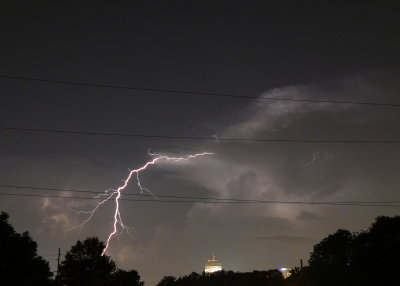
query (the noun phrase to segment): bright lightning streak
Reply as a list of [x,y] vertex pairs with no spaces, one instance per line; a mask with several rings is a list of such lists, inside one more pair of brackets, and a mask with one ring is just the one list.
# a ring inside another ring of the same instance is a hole
[[89,211],[76,211],[77,214],[83,213],[89,215],[81,224],[74,227],[75,228],[79,227],[83,227],[86,223],[90,221],[97,210],[105,203],[110,200],[114,197],[115,205],[113,228],[113,230],[108,236],[105,248],[103,250],[102,255],[104,255],[108,248],[113,237],[118,231],[118,225],[123,229],[128,231],[128,229],[123,222],[120,211],[119,204],[121,196],[122,191],[127,187],[133,175],[135,175],[137,184],[139,188],[141,193],[146,192],[155,198],[157,198],[151,191],[141,185],[141,182],[139,178],[139,173],[144,170],[162,160],[178,162],[183,161],[187,161],[194,158],[208,155],[212,155],[213,153],[206,152],[194,154],[187,155],[182,157],[172,157],[155,153],[151,153],[149,149],[148,154],[154,158],[146,163],[142,166],[138,168],[133,170],[129,170],[129,175],[123,180],[124,184],[115,189],[110,189],[106,190],[103,194],[98,195],[97,198],[101,198],[105,197],[101,202],[97,203],[93,209]]
[[[96,205],[92,210],[88,211],[81,211],[71,210],[74,211],[77,215],[80,214],[89,214],[88,218],[84,220],[81,224],[74,226],[71,230],[84,227],[84,225],[90,221],[97,209],[105,203],[110,199],[111,199],[114,194],[116,194],[116,190],[112,189],[108,189],[102,194],[100,194],[94,197],[96,198],[107,197],[98,203]],[[113,191],[110,195],[109,191]]]

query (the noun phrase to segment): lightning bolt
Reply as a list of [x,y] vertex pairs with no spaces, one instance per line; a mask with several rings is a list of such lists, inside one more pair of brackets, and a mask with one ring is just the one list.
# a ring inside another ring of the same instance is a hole
[[218,143],[219,145],[220,141],[218,137],[217,133],[212,136],[216,139],[216,143]]
[[318,152],[314,152],[313,157],[308,161],[303,164],[298,165],[296,164],[291,164],[291,167],[300,168],[304,168],[309,166],[317,162],[317,160],[324,159],[328,158],[333,156],[334,154],[328,152],[322,151],[316,151]]
[[186,155],[181,157],[172,157],[165,155],[155,153],[151,153],[149,148],[148,153],[153,158],[140,167],[136,169],[130,170],[128,176],[123,180],[123,184],[117,188],[111,188],[104,191],[104,193],[98,195],[95,197],[102,200],[96,204],[94,208],[89,211],[74,211],[78,214],[87,214],[88,216],[82,223],[72,228],[82,228],[87,223],[91,220],[97,210],[105,203],[110,200],[114,198],[115,208],[113,218],[113,230],[108,236],[107,240],[106,245],[101,255],[103,256],[107,250],[114,235],[118,234],[118,225],[124,230],[129,231],[127,226],[123,223],[120,211],[119,205],[122,192],[128,185],[132,178],[134,177],[141,193],[146,192],[155,198],[158,198],[150,190],[142,186],[139,176],[140,172],[144,171],[144,170],[162,160],[167,161],[171,161],[175,162],[186,161],[199,157],[213,154],[213,153],[206,152]]

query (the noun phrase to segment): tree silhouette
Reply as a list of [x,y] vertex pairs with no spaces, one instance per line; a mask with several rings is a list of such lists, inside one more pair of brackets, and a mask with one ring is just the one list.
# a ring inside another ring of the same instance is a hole
[[0,285],[17,285],[31,286],[38,285],[50,285],[52,273],[50,271],[48,262],[43,259],[42,257],[37,255],[37,243],[33,241],[28,232],[25,232],[21,234],[15,232],[14,228],[7,222],[9,217],[7,213],[1,212],[0,217]]
[[311,254],[309,261],[310,271],[315,285],[343,285],[348,280],[349,272],[351,247],[353,236],[348,230],[339,229],[337,232],[325,238],[319,243],[314,246],[314,250]]
[[358,233],[351,233],[347,230],[340,229],[327,237],[314,246],[314,249],[310,256],[308,267],[296,268],[292,271],[292,276],[284,280],[280,272],[276,270],[258,271],[243,273],[228,271],[219,271],[210,275],[193,273],[176,279],[170,276],[164,277],[156,286],[245,286],[249,285],[256,286],[341,286],[365,286],[388,285],[400,285],[398,275],[400,251],[400,216],[388,217],[380,215],[368,230]]
[[171,286],[175,285],[176,278],[173,276],[164,276],[162,280],[156,285],[159,286]]
[[59,276],[56,281],[57,284],[65,286],[143,286],[144,284],[140,279],[139,273],[135,270],[126,271],[119,269],[117,271],[114,261],[111,260],[109,256],[101,255],[105,246],[105,244],[95,237],[91,237],[86,239],[82,242],[78,240],[65,255],[65,260],[61,263]]
[[311,283],[307,285],[351,285],[355,286],[384,285],[399,285],[397,273],[399,267],[400,247],[400,216],[390,217],[382,216],[376,218],[376,220],[368,230],[359,233],[353,234],[346,230],[338,230],[335,234],[330,235],[315,246],[309,261],[309,269],[303,272],[303,277],[310,278]]
[[305,267],[299,268],[300,267],[296,267],[292,269],[291,274],[285,281],[284,285],[287,286],[297,286],[308,285],[312,285],[310,281],[310,274],[309,267]]
[[127,271],[119,269],[114,273],[113,273],[111,277],[111,281],[110,285],[115,286],[143,286],[144,282],[140,281],[140,276],[136,270],[133,270]]
[[116,269],[115,263],[107,255],[101,256],[102,252],[105,246],[103,242],[99,241],[98,238],[92,237],[93,238],[88,238],[82,242],[78,240],[76,244],[65,254],[65,259],[61,264],[58,278],[63,285],[70,286],[93,286],[91,285],[103,286],[110,285],[111,281],[111,275]]
[[250,285],[255,286],[283,286],[284,280],[281,273],[277,270],[259,271],[247,272],[243,273],[230,271],[222,271],[224,270],[209,274],[204,274],[206,273],[199,274],[195,272],[177,279],[171,276],[164,277],[156,286],[201,286],[205,285],[210,286],[246,286]]
[[390,217],[383,216],[375,218],[377,219],[368,230],[357,235],[352,244],[352,257],[351,266],[354,279],[360,285],[394,285],[399,284],[397,273],[399,268],[400,246],[400,216]]

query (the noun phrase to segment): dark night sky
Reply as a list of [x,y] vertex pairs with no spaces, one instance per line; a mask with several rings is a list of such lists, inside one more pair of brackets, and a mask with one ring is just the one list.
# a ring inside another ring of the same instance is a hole
[[[134,1],[118,4],[114,1],[25,1],[0,8],[0,74],[158,89],[172,89],[321,100],[389,102],[399,104],[400,24],[398,1]],[[95,190],[99,191],[119,185],[129,169],[136,168],[148,160],[147,148],[161,153],[174,154],[208,151],[216,154],[183,164],[160,164],[142,175],[142,183],[156,194],[223,197],[251,199],[310,200],[333,201],[366,200],[376,201],[399,200],[399,182],[400,152],[398,144],[250,143],[132,138],[20,132],[0,129],[0,184]],[[13,127],[188,136],[266,138],[324,139],[399,139],[400,109],[395,107],[326,104],[227,98],[211,96],[98,88],[0,78],[0,126]],[[398,215],[397,208],[373,207],[279,205],[252,205],[132,203],[124,202],[122,206],[126,224],[133,227],[132,237],[121,235],[119,243],[115,240],[108,254],[124,269],[136,268],[149,285],[155,285],[163,275],[181,275],[200,270],[214,250],[226,269],[241,271],[297,265],[300,258],[307,259],[314,243],[338,228],[348,228],[352,231],[364,230],[377,215]],[[10,213],[12,223],[18,231],[29,230],[39,245],[39,252],[54,265],[58,246],[65,253],[76,240],[95,235],[104,240],[111,229],[112,204],[107,205],[83,231],[69,231],[84,217],[76,217],[71,209],[90,209],[89,201],[2,196],[0,200],[0,209]],[[55,194],[50,191],[18,190],[1,187],[0,192],[14,193]],[[138,193],[133,183],[126,191]]]

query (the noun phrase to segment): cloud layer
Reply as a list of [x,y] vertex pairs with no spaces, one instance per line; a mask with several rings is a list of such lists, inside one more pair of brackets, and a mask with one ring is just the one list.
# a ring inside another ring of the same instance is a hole
[[[397,209],[382,208],[296,205],[290,204],[163,204],[159,203],[139,204],[123,202],[122,206],[124,222],[132,227],[131,237],[124,235],[113,242],[109,253],[121,267],[138,269],[149,285],[155,284],[164,275],[182,275],[194,271],[200,272],[205,261],[214,252],[222,261],[224,268],[241,271],[298,265],[300,258],[307,259],[314,243],[339,227],[357,231],[368,226],[376,215],[393,215]],[[206,196],[221,198],[298,201],[341,201],[398,200],[400,183],[397,170],[400,166],[400,153],[398,145],[313,143],[305,144],[281,143],[216,142],[195,143],[189,146],[181,144],[169,145],[174,151],[179,149],[214,152],[214,156],[204,157],[182,164],[161,164],[153,167],[142,175],[142,184],[158,194]],[[219,126],[215,131],[220,137],[233,138],[310,139],[395,139],[400,121],[400,115],[397,109],[351,105],[263,100],[254,100],[231,113],[222,113],[223,118],[230,117],[229,123],[224,126],[209,121],[204,117],[204,126]],[[54,158],[18,157],[19,164],[12,164],[18,155],[12,154],[4,158],[0,167],[4,176],[17,184],[23,177],[26,184],[39,185],[54,185],[66,188],[104,189],[118,185],[123,177],[120,167],[127,161],[112,162],[96,157],[85,158],[65,156],[62,165]],[[7,198],[2,203],[2,208],[13,213],[22,201],[25,205],[24,213],[42,224],[31,231],[45,252],[60,245],[67,250],[75,240],[94,235],[104,239],[111,227],[112,204],[108,205],[95,216],[93,222],[81,231],[70,231],[71,227],[83,219],[70,210],[91,208],[90,203],[46,198],[34,201],[22,200],[18,203]],[[395,75],[381,72],[360,75],[334,81],[278,88],[266,92],[259,97],[390,102],[395,102],[399,87]],[[144,156],[132,163],[143,164]],[[138,193],[132,185],[127,192]],[[23,219],[17,216],[15,220],[17,225]]]

